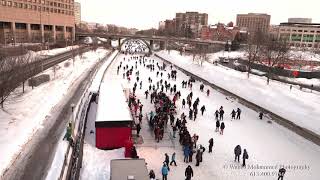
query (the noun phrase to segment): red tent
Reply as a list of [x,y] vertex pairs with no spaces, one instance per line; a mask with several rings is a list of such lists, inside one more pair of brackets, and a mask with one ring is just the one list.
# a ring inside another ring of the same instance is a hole
[[132,131],[131,127],[132,121],[132,117],[129,109],[127,104],[123,89],[119,83],[102,83],[100,87],[97,114],[95,125],[96,129],[96,147],[102,149],[111,149],[118,148],[126,146],[127,141],[131,139]]

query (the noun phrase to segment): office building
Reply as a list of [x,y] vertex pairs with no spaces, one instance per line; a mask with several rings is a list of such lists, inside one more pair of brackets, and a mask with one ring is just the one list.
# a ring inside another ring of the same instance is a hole
[[0,43],[4,44],[13,43],[35,42],[40,43],[51,43],[59,41],[71,41],[75,39],[75,29],[74,4],[74,0],[49,0],[51,1],[43,0],[0,0]]

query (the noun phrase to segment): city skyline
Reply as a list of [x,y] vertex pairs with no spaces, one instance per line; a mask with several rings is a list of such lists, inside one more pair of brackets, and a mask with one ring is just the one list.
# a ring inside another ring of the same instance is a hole
[[264,1],[256,1],[244,0],[240,2],[236,0],[231,0],[230,2],[222,4],[215,0],[203,0],[183,2],[168,0],[155,0],[151,1],[143,0],[134,1],[128,0],[121,0],[109,2],[94,0],[89,1],[83,0],[77,0],[81,3],[82,9],[82,21],[95,22],[105,24],[113,24],[126,27],[142,29],[157,28],[160,21],[174,18],[176,12],[197,11],[203,13],[207,13],[209,17],[209,24],[214,24],[219,22],[226,23],[231,21],[235,23],[237,14],[256,13],[266,13],[271,15],[271,24],[277,25],[282,22],[287,22],[287,19],[293,17],[312,18],[313,23],[319,23],[320,19],[317,15],[317,4],[320,4],[315,0],[308,0],[304,1],[304,4],[311,5],[307,10],[301,9],[302,5],[301,2],[287,0],[279,1],[274,0]]

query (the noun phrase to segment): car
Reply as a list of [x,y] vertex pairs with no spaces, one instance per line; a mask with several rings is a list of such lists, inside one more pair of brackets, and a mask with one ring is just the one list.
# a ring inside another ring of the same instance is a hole
[[228,59],[224,57],[219,57],[220,62],[225,63],[229,63],[230,62],[229,59]]

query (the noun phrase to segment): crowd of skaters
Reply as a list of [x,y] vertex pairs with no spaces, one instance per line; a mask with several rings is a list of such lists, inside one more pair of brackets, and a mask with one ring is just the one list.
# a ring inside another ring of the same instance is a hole
[[[191,136],[186,125],[187,123],[187,116],[183,113],[177,118],[176,105],[177,101],[181,99],[182,104],[182,108],[186,108],[187,103],[189,110],[188,119],[195,121],[198,115],[198,109],[200,109],[202,116],[206,110],[205,104],[200,107],[200,99],[193,97],[192,87],[195,81],[192,77],[188,80],[184,80],[181,82],[182,86],[181,88],[189,88],[190,92],[186,98],[181,98],[181,94],[176,84],[177,72],[171,64],[169,71],[166,71],[166,64],[160,64],[152,59],[145,56],[136,55],[122,59],[125,61],[135,61],[135,66],[124,65],[120,62],[117,73],[123,68],[123,78],[128,80],[130,83],[133,71],[135,71],[136,81],[132,89],[132,94],[129,101],[129,106],[133,111],[135,115],[139,118],[139,122],[136,124],[138,137],[141,128],[142,114],[142,104],[135,94],[138,84],[141,85],[139,89],[143,89],[143,82],[140,80],[139,75],[138,65],[142,66],[157,75],[155,76],[162,79],[155,81],[150,77],[148,78],[148,82],[143,91],[146,99],[150,99],[150,103],[154,104],[155,110],[148,112],[148,117],[149,125],[153,128],[156,142],[158,142],[162,140],[165,128],[168,128],[169,121],[172,128],[172,137],[176,139],[177,131],[179,136],[179,141],[182,147],[182,152],[184,156],[184,162],[188,164],[194,162],[193,158],[195,155],[195,166],[199,166],[203,160],[203,153],[205,153],[206,149],[203,145],[197,143],[199,139],[199,135],[195,134]],[[174,165],[177,166],[175,158],[177,154],[174,152],[171,157],[166,153],[161,171],[163,180],[167,179],[170,170],[170,166]],[[215,131],[222,135],[225,128],[224,117],[225,112],[222,105],[218,110],[215,111],[216,129]],[[242,153],[242,166],[246,165],[245,161],[249,158],[247,150],[245,148],[243,154],[241,151],[241,146],[237,145],[234,150],[235,160],[239,162],[239,158]],[[231,120],[241,120],[241,108],[231,110]],[[185,171],[186,180],[190,180],[193,176],[193,169],[189,164]],[[213,138],[208,139],[208,153],[212,153],[214,142]],[[200,84],[200,91],[206,93],[207,96],[210,96],[210,89],[205,90],[204,84]],[[155,179],[155,174],[152,169],[149,174],[150,179]],[[263,115],[261,112],[259,116],[261,120]],[[171,99],[168,94],[173,95]],[[138,157],[135,150],[134,155]]]

